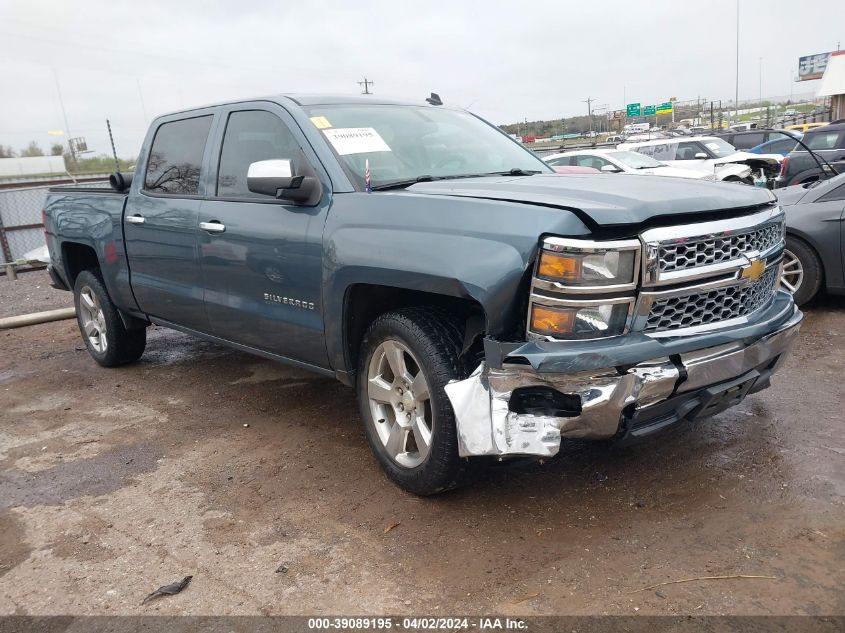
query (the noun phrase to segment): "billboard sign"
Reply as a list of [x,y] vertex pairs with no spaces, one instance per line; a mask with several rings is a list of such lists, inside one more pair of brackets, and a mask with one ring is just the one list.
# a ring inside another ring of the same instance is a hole
[[831,52],[819,54],[799,57],[798,76],[798,81],[821,79],[826,69],[831,54]]

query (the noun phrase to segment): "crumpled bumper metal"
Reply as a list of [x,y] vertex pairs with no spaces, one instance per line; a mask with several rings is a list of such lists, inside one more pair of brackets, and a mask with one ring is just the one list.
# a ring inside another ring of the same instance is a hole
[[[540,373],[525,365],[503,365],[501,369],[494,369],[483,363],[466,379],[449,383],[445,389],[455,412],[460,455],[465,457],[488,455],[522,455],[553,456],[559,451],[561,438],[605,439],[618,435],[625,410],[633,405],[635,411],[642,412],[673,397],[703,389],[741,376],[752,370],[778,361],[766,371],[770,374],[780,366],[798,334],[802,313],[795,310],[792,316],[775,330],[751,342],[738,341],[667,357],[646,360],[622,371],[615,367],[578,373]],[[513,391],[522,387],[549,387],[562,393],[580,397],[580,413],[567,417],[518,413],[508,409]],[[766,383],[751,390],[765,389]]]

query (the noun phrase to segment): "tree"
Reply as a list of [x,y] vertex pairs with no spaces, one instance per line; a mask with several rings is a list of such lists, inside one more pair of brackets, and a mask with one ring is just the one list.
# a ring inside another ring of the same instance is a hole
[[15,156],[15,152],[11,146],[7,146],[0,144],[0,158],[11,158]]
[[44,156],[44,153],[36,141],[31,141],[25,149],[21,150],[20,157],[25,157]]
[[51,145],[50,152],[52,156],[59,156],[63,155],[64,151],[64,146],[59,143],[55,143]]

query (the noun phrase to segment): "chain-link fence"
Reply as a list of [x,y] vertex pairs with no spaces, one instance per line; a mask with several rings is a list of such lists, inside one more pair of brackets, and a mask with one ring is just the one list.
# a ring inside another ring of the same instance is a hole
[[[0,264],[23,259],[25,253],[45,245],[42,212],[48,191],[51,186],[26,187],[0,190]],[[76,184],[80,187],[103,187],[103,182],[88,182]]]

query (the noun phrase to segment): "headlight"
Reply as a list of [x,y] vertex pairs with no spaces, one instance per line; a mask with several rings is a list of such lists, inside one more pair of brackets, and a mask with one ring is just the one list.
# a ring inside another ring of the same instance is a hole
[[628,286],[633,287],[636,282],[639,253],[639,241],[595,242],[562,238],[545,238],[537,267],[537,278],[555,283],[559,288],[573,287],[583,290],[594,287],[605,291],[611,286]]
[[543,240],[533,280],[528,319],[528,332],[535,336],[558,340],[588,339],[620,335],[625,333],[635,299],[634,294],[638,280],[641,254],[640,240],[596,241],[548,237]]
[[[530,324],[530,329],[533,333],[557,339],[585,339],[619,335],[624,333],[632,300],[624,300],[616,303],[606,302],[590,304],[580,301],[578,305],[545,305],[532,302]],[[541,301],[542,298],[534,296],[532,301]]]

